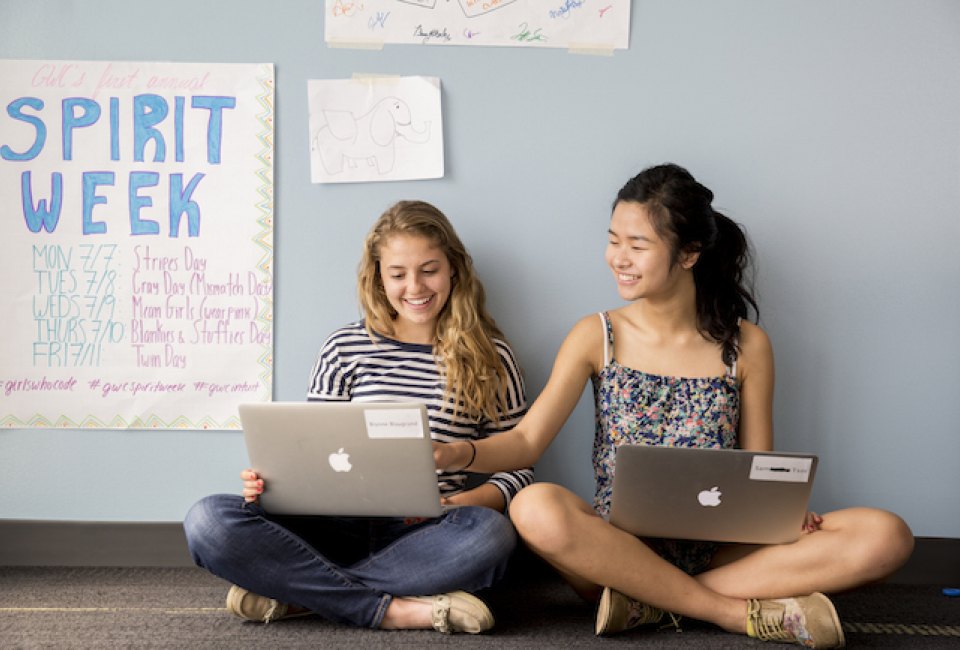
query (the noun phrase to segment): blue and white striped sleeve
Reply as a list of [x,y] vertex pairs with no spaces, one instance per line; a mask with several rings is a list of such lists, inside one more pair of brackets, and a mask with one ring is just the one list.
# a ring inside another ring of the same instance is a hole
[[346,363],[342,357],[338,340],[344,334],[344,330],[336,330],[322,345],[313,369],[307,393],[307,401],[350,401],[352,379],[351,364]]
[[[507,385],[506,398],[506,411],[500,414],[500,419],[497,423],[489,422],[485,428],[483,436],[488,437],[513,428],[520,422],[527,410],[527,405],[524,382],[521,371],[511,348],[504,342],[496,341],[499,353],[506,372]],[[503,495],[507,506],[515,495],[522,489],[534,481],[533,467],[505,472],[498,472],[490,476],[486,481],[499,489]]]

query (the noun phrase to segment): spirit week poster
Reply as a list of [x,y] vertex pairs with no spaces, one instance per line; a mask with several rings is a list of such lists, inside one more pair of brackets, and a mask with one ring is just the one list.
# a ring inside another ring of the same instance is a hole
[[238,429],[237,404],[271,399],[272,389],[273,333],[273,139],[274,74],[272,64],[237,64],[0,60],[0,227],[5,245],[0,261],[0,311],[6,321],[0,345],[0,427],[187,428]]

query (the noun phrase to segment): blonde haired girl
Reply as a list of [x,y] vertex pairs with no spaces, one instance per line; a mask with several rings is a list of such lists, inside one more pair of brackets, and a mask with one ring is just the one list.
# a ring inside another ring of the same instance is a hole
[[375,224],[366,238],[363,255],[358,273],[358,292],[363,311],[366,315],[366,327],[371,336],[383,335],[392,336],[403,321],[397,322],[398,312],[388,298],[381,275],[381,246],[395,235],[421,237],[432,242],[446,257],[450,265],[452,290],[449,299],[438,312],[432,337],[436,356],[446,381],[447,395],[453,411],[496,421],[500,410],[505,410],[507,375],[494,340],[505,338],[485,308],[485,291],[474,270],[472,259],[447,218],[434,205],[421,201],[400,201],[386,211]]
[[[194,562],[234,584],[227,594],[227,609],[245,619],[265,622],[312,612],[341,623],[384,629],[434,628],[443,632],[482,633],[494,624],[487,605],[470,593],[490,586],[502,577],[516,542],[516,532],[503,513],[514,494],[534,480],[530,469],[496,473],[468,489],[467,463],[437,475],[442,501],[457,507],[434,519],[270,516],[258,502],[267,485],[254,468],[242,471],[243,495],[215,495],[201,500],[189,511],[184,526]],[[368,235],[358,274],[359,295],[365,319],[336,330],[323,342],[306,397],[320,401],[412,401],[426,403],[432,439],[442,442],[462,441],[469,444],[515,426],[527,409],[521,374],[512,351],[484,307],[484,290],[473,269],[471,258],[443,213],[423,201],[401,201],[384,212]]]

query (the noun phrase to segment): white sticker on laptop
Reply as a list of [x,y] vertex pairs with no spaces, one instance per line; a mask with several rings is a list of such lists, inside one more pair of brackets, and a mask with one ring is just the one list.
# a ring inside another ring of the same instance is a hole
[[804,483],[809,482],[813,459],[809,458],[766,456],[753,456],[749,478],[753,480]]
[[404,438],[424,438],[424,429],[420,409],[370,409],[364,411],[368,438],[377,439]]

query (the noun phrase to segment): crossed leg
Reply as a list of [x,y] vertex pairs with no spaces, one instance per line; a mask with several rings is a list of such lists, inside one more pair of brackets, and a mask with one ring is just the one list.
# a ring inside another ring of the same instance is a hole
[[538,483],[523,489],[511,502],[510,515],[519,533],[531,549],[555,567],[583,597],[594,597],[604,585],[647,604],[681,615],[713,623],[730,632],[746,632],[747,598],[782,598],[806,595],[815,591],[839,591],[880,579],[904,563],[912,550],[913,537],[902,519],[884,511],[858,508],[823,515],[822,529],[805,535],[793,544],[758,547],[731,546],[718,554],[711,569],[692,577],[661,558],[639,539],[608,524],[594,512],[591,506],[567,489],[554,484]]
[[906,562],[913,550],[914,538],[909,528],[901,518],[887,511],[869,508],[849,508],[824,514],[820,530],[802,535],[796,542],[790,544],[763,546],[730,545],[721,549],[709,570],[695,577],[704,587],[728,595],[741,598],[781,598],[807,594],[817,591],[835,593],[880,580],[890,575]]

